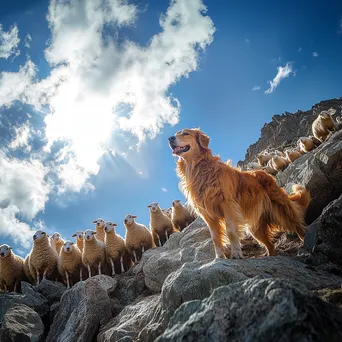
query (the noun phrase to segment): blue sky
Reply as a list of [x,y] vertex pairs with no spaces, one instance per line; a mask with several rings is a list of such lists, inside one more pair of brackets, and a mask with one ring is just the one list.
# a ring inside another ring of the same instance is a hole
[[93,228],[92,221],[99,217],[119,223],[118,232],[124,237],[123,218],[127,213],[136,214],[139,222],[149,225],[148,203],[156,201],[163,207],[168,207],[173,199],[184,199],[178,188],[174,159],[167,145],[167,137],[184,127],[199,127],[211,137],[211,149],[225,160],[232,159],[234,164],[244,157],[247,148],[259,138],[261,127],[276,114],[309,109],[313,104],[322,100],[342,96],[342,3],[338,1],[290,1],[281,6],[271,1],[246,1],[194,0],[184,1],[145,0],[121,2],[108,0],[80,1],[73,0],[62,3],[54,1],[13,1],[0,11],[0,243],[10,243],[20,255],[25,255],[31,246],[31,235],[39,227],[51,233],[58,231],[68,240],[77,229]]

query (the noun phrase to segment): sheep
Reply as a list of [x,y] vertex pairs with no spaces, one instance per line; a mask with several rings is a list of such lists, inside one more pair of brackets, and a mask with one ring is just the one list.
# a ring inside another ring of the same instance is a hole
[[80,250],[81,252],[83,251],[84,237],[84,232],[80,230],[77,230],[75,234],[72,235],[72,237],[76,237],[76,242],[77,246]]
[[82,252],[74,242],[70,241],[65,241],[65,242],[59,254],[58,269],[61,275],[66,278],[67,286],[68,290],[75,282],[83,280],[83,275],[85,268],[82,262]]
[[267,163],[272,157],[272,155],[264,153],[261,153],[257,155],[258,163],[261,166],[265,166]]
[[247,164],[247,170],[261,170],[262,168],[258,163],[254,162],[251,162]]
[[170,218],[171,220],[172,212],[172,208],[165,208],[163,209],[162,210],[163,214]]
[[168,239],[170,235],[176,231],[173,226],[171,219],[164,215],[161,210],[157,202],[152,202],[148,207],[150,211],[150,228],[154,241],[157,246],[162,246]]
[[342,128],[342,118],[341,116],[337,116],[336,119],[336,125],[338,130],[341,130]]
[[54,278],[57,274],[57,269],[58,255],[56,251],[51,247],[48,236],[44,231],[38,230],[33,236],[33,246],[29,258],[29,263],[30,273],[37,285],[40,283],[40,276],[42,275],[44,279],[49,278],[54,281]]
[[10,292],[14,291],[15,292],[19,291],[21,281],[25,280],[24,265],[24,260],[19,256],[15,255],[10,246],[6,244],[0,245],[0,288],[4,289],[5,292],[9,291]]
[[309,152],[315,148],[315,145],[313,140],[309,137],[301,137],[297,142],[297,143],[301,150],[305,153]]
[[97,267],[98,271],[98,274],[101,274],[101,269],[105,262],[105,247],[103,242],[98,240],[96,236],[97,232],[89,229],[84,232],[84,243],[83,247],[82,260],[83,264],[87,267],[88,271],[89,278],[91,278],[91,267]]
[[272,156],[286,157],[285,156],[285,155],[282,151],[276,150],[272,152]]
[[283,170],[288,166],[289,162],[285,158],[275,155],[277,156],[273,156],[270,162],[271,162],[270,164],[273,169],[277,171]]
[[293,150],[286,150],[285,153],[286,159],[287,159],[289,163],[291,163],[302,156],[302,155],[299,151]]
[[102,218],[99,218],[92,223],[96,224],[96,236],[97,240],[104,242],[105,238],[105,233],[104,228],[105,222]]
[[49,238],[54,242],[55,250],[56,250],[58,255],[60,254],[60,251],[63,246],[65,241],[62,239],[61,235],[57,232],[56,232]]
[[266,164],[267,165],[263,167],[263,170],[267,172],[268,174],[275,175],[279,172],[273,168],[272,164],[272,160],[268,160],[270,161]]
[[124,225],[126,230],[125,239],[126,248],[131,255],[133,254],[135,263],[140,259],[142,254],[149,249],[156,247],[151,232],[145,225],[134,222],[137,216],[129,214],[127,214],[124,219]]
[[337,111],[333,109],[329,109],[328,111],[322,111],[314,121],[312,124],[312,131],[315,138],[322,142],[326,140],[328,137],[331,131],[339,130],[338,129],[338,128],[332,117],[332,115]]
[[185,206],[183,206],[180,200],[174,200],[172,203],[172,223],[176,229],[180,230],[181,231],[190,224],[193,220],[190,213]]
[[[126,249],[125,240],[115,232],[115,228],[117,224],[110,221],[105,223],[105,248],[107,263],[111,265],[112,272],[112,276],[116,275],[115,274],[115,267],[114,265],[115,261],[120,261],[121,271],[122,273],[125,272],[124,261],[127,264],[128,253]],[[131,261],[132,260],[128,260],[128,264],[125,268],[129,268]]]

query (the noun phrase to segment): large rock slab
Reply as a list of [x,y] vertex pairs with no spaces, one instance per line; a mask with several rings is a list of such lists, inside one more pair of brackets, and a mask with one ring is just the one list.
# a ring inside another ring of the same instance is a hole
[[276,279],[255,279],[250,280],[221,287],[216,289],[209,298],[202,300],[189,301],[183,304],[176,312],[170,321],[168,328],[156,341],[160,342],[173,341],[251,341],[338,341],[342,339],[342,310],[331,305],[314,296],[299,284],[291,284],[287,281]]
[[60,282],[56,282],[44,279],[45,280],[42,280],[40,284],[34,287],[35,291],[41,294],[48,300],[50,305],[54,303],[59,301],[62,295],[66,290],[66,286]]
[[320,216],[310,226],[306,234],[304,241],[304,247],[310,252],[314,252],[314,254],[321,253],[331,261],[338,264],[342,265],[342,194],[339,198],[332,202],[325,208]]
[[302,156],[287,167],[283,172],[279,172],[276,177],[279,185],[289,189],[292,184],[296,183],[304,185],[310,191],[312,199],[306,214],[306,219],[307,223],[311,223],[320,215],[322,211],[330,202],[339,197],[342,193],[342,130],[332,135],[328,140],[312,151]]
[[70,289],[65,292],[62,296],[58,310],[54,317],[47,339],[48,342],[63,342],[67,341],[80,342],[93,341],[97,335],[101,326],[106,325],[111,318],[117,313],[116,308],[117,302],[110,297],[118,283],[113,278],[103,275],[98,275],[83,282],[79,282]]
[[44,326],[40,317],[34,310],[25,305],[15,305],[7,311],[3,318],[1,327],[0,332],[0,341],[13,342],[25,341],[38,342],[44,341]]

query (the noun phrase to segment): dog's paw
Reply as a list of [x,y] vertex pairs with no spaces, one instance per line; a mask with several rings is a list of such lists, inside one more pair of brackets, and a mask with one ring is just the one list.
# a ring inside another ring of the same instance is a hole
[[234,249],[236,250],[232,250],[231,255],[231,259],[243,259],[243,257],[241,249],[240,250],[238,249]]

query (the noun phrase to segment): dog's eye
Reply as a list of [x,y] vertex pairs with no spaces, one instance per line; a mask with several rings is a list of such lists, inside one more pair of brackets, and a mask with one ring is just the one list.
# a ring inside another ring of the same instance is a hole
[[186,132],[183,132],[182,135],[184,136],[188,136],[190,134]]

